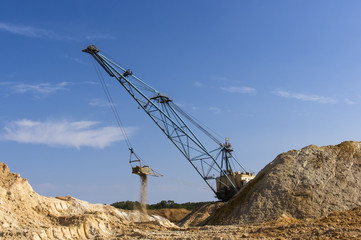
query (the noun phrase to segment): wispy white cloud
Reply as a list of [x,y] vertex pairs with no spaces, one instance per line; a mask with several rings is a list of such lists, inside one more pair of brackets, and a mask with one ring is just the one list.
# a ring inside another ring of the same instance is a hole
[[[111,106],[110,103],[101,99],[92,99],[89,103],[90,106],[99,107],[107,107]],[[113,105],[116,106],[116,104]]]
[[205,87],[206,85],[198,81],[197,81],[193,83],[195,84],[194,85],[197,87]]
[[44,29],[36,28],[30,26],[14,25],[2,22],[0,22],[0,30],[6,31],[13,34],[29,37],[34,38],[44,38],[51,39],[60,40],[69,39],[67,40],[73,39],[72,37],[60,35],[52,31]]
[[89,35],[84,38],[87,40],[95,40],[100,39],[111,40],[115,40],[116,38],[110,35],[102,34],[97,34],[95,35]]
[[357,104],[355,101],[353,101],[348,98],[346,98],[345,101],[346,104],[352,105]]
[[221,76],[217,76],[219,77],[214,77],[214,78],[216,81],[225,82],[236,84],[241,84],[241,81],[231,79],[227,77]]
[[189,110],[196,111],[198,108],[192,104],[186,103],[176,103],[176,105],[183,109],[184,111],[184,109]]
[[85,65],[86,63],[82,60],[78,58],[74,57],[66,56],[66,58],[70,60],[79,64]]
[[9,82],[0,82],[0,85],[5,86],[13,85],[15,83],[11,82],[7,81]]
[[252,94],[256,93],[256,89],[249,87],[245,87],[247,86],[239,87],[232,86],[228,87],[220,87],[221,90],[231,93],[241,93]]
[[210,107],[207,109],[215,114],[221,114],[223,112],[220,108],[216,107]]
[[95,81],[85,81],[81,83],[83,84],[96,85],[99,83]]
[[[5,132],[0,138],[3,141],[14,141],[20,143],[42,144],[50,146],[58,146],[73,147],[78,149],[81,147],[90,147],[102,149],[110,145],[115,142],[123,140],[124,138],[119,128],[111,126],[105,127],[97,127],[98,122],[90,121],[50,121],[41,122],[39,121],[34,121],[25,119],[9,122],[4,128]],[[129,127],[124,129],[129,137],[136,131],[135,127]]]
[[303,101],[307,101],[316,102],[323,104],[330,104],[338,102],[336,101],[338,100],[329,97],[325,97],[323,96],[306,94],[298,93],[293,93],[286,91],[281,90],[280,90],[273,91],[273,95],[274,94],[281,97],[287,98],[291,98]]
[[[193,83],[196,87],[213,89],[217,89],[231,93],[235,93],[250,94],[254,94],[257,92],[255,88],[244,86],[239,86],[241,87],[235,86],[227,86],[217,87],[202,83],[202,82],[197,81]],[[222,80],[223,82],[226,80]]]
[[13,92],[18,93],[30,93],[38,95],[38,94],[45,95],[53,94],[54,93],[61,90],[65,90],[66,88],[70,83],[68,82],[63,82],[54,84],[52,83],[40,83],[34,84],[22,83],[10,82],[7,84]]

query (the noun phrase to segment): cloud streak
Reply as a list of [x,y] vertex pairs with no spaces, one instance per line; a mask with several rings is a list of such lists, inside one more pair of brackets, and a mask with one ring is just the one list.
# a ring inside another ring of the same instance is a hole
[[[83,41],[84,39],[89,41],[92,40],[116,40],[117,38],[111,35],[107,34],[101,34],[87,35],[82,37],[78,36],[70,35],[64,35],[60,34],[48,29],[44,29],[30,26],[26,25],[6,23],[4,22],[0,22],[0,31],[4,31],[12,34],[26,37],[31,38],[45,39],[58,40]],[[83,64],[83,61],[76,59],[72,59],[75,61]]]
[[198,81],[194,81],[194,86],[201,88],[205,88],[214,89],[225,91],[231,93],[251,94],[255,94],[257,92],[255,88],[250,87],[246,86],[239,86],[241,87],[235,86],[228,86],[216,87],[208,85]]
[[[89,102],[89,106],[98,107],[108,107],[112,105],[107,101],[101,100],[103,99],[99,99],[95,98],[97,99],[93,99]],[[114,106],[116,106],[115,102],[114,104],[113,102]]]
[[215,114],[218,114],[216,115],[223,113],[222,109],[221,109],[217,107],[210,107],[207,109]]
[[351,100],[348,98],[346,98],[345,101],[346,104],[353,105],[358,104],[356,102]]
[[241,81],[229,79],[228,77],[220,76],[216,77],[213,78],[216,80],[222,82],[226,82],[236,84],[240,84],[241,82]]
[[86,64],[84,61],[78,58],[74,57],[66,56],[66,58],[76,63],[84,65]]
[[30,84],[17,84],[12,86],[15,92],[22,93],[38,93],[47,95],[50,94],[54,93],[60,90],[64,90],[67,85],[68,87],[69,83],[65,82],[60,82],[62,83],[54,84],[48,83]]
[[0,22],[0,30],[1,30],[14,34],[32,38],[39,38],[52,39],[59,40],[68,39],[68,40],[72,39],[71,37],[59,35],[52,31],[44,29],[36,28],[28,26],[14,25],[2,22]]
[[[111,126],[105,127],[98,127],[99,123],[92,121],[58,121],[60,122],[48,121],[42,122],[38,121],[34,121],[26,119],[16,121],[12,121],[4,127],[5,132],[0,139],[3,141],[12,141],[20,143],[24,143],[41,144],[51,146],[57,146],[72,147],[78,149],[81,147],[89,147],[101,149],[109,146],[113,143],[118,141],[125,140],[119,128]],[[137,129],[133,127],[129,127],[124,129],[130,138]]]
[[96,40],[100,39],[109,40],[115,40],[116,38],[110,35],[98,34],[96,35],[91,35],[85,36],[85,39],[88,40]]
[[65,88],[71,84],[68,82],[54,83],[56,84],[50,83],[41,83],[33,84],[23,83],[9,82],[5,82],[1,84],[0,85],[7,86],[8,86],[11,92],[16,93],[26,94],[27,93],[33,94],[38,96],[41,95],[48,95],[53,94],[59,91],[67,89]]
[[293,93],[286,91],[281,90],[277,90],[272,93],[274,94],[281,97],[286,98],[290,98],[302,101],[306,101],[317,102],[323,104],[332,104],[337,102],[337,100],[332,98],[316,95],[305,94],[301,93]]
[[195,81],[194,84],[196,87],[206,87],[206,85],[198,81]]
[[245,87],[236,87],[232,86],[230,87],[220,87],[221,90],[231,93],[239,93],[248,94],[252,94],[256,93],[256,89],[249,87],[243,86]]

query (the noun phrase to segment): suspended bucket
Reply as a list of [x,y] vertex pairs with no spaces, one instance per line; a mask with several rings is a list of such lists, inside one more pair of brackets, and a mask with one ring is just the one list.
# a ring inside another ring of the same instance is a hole
[[145,176],[149,175],[157,177],[162,175],[151,169],[149,165],[143,165],[141,160],[140,159],[135,153],[131,147],[130,149],[129,149],[131,153],[129,163],[131,164],[132,170],[132,174],[135,174],[141,176]]

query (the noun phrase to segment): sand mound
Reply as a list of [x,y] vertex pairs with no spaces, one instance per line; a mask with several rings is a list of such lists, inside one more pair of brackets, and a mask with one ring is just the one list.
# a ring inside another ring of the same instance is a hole
[[41,196],[34,192],[32,188],[26,179],[21,178],[19,174],[15,174],[10,172],[6,164],[0,162],[0,238],[9,239],[92,239],[111,239],[124,236],[139,236],[139,231],[133,226],[139,222],[146,222],[155,226],[175,228],[175,225],[160,216],[149,216],[138,211],[122,211],[108,205],[97,204],[93,204],[70,197],[60,197],[54,198]]
[[291,219],[320,218],[328,215],[333,212],[347,210],[361,205],[361,142],[344,142],[336,146],[331,146],[319,147],[312,145],[304,148],[298,151],[294,150],[281,154],[273,161],[257,174],[256,178],[247,185],[228,202],[224,206],[220,208],[207,220],[207,224],[226,224],[257,223],[280,219],[284,216]]
[[221,202],[218,202],[216,203],[212,203],[206,204],[202,206],[195,210],[191,213],[186,216],[176,224],[181,227],[185,227],[202,226],[211,215],[225,203]]
[[151,215],[156,215],[161,216],[171,221],[172,222],[177,222],[181,220],[187,215],[192,212],[188,210],[183,208],[177,209],[171,209],[167,208],[165,209],[160,209],[152,210],[148,210],[148,214]]

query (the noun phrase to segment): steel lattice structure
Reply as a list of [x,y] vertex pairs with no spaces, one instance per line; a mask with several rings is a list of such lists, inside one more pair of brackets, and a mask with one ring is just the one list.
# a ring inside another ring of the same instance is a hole
[[232,153],[233,149],[227,140],[224,144],[214,138],[213,140],[217,142],[218,148],[208,151],[202,143],[181,117],[184,113],[170,98],[154,89],[137,77],[128,69],[123,68],[113,61],[103,55],[94,45],[89,45],[83,52],[89,53],[104,69],[110,76],[116,78],[117,80],[133,98],[178,149],[190,163],[219,199],[223,200],[227,200],[224,193],[220,194],[213,185],[212,181],[216,181],[226,186],[218,176],[224,176],[224,180],[229,182],[227,196],[233,196],[239,190],[227,174],[233,171],[229,162],[233,158]]

